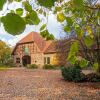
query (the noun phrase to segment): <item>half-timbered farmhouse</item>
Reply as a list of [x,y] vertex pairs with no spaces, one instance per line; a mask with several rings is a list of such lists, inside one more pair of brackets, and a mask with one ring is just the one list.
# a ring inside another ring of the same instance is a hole
[[26,66],[28,64],[35,64],[40,66],[41,68],[44,64],[48,64],[57,65],[58,63],[57,51],[56,47],[55,43],[56,45],[56,41],[53,40],[47,41],[40,36],[41,35],[35,32],[31,32],[17,43],[12,53],[13,58],[15,63],[16,63],[17,66]]

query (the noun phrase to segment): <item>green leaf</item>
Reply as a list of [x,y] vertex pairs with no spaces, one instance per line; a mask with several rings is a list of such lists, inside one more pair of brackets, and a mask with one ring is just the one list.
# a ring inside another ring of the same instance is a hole
[[41,32],[40,33],[43,38],[47,38],[47,37],[49,34],[48,30],[45,30]]
[[57,19],[59,22],[63,22],[65,19],[65,17],[63,13],[59,13],[58,15],[57,13]]
[[19,2],[23,0],[21,0],[16,0],[16,2]]
[[70,52],[68,54],[67,60],[70,61],[71,64],[75,64],[77,60],[76,55],[77,51],[78,53],[79,47],[79,43],[76,41],[74,41],[71,46],[70,48]]
[[79,7],[83,5],[83,0],[73,0],[74,4]]
[[38,25],[40,22],[40,20],[37,14],[33,9],[29,14],[27,14],[25,18],[26,24],[34,25]]
[[50,8],[53,6],[54,6],[55,1],[58,1],[56,0],[37,0],[40,5],[45,7]]
[[93,69],[97,71],[99,67],[99,65],[96,61],[93,65]]
[[79,43],[76,41],[72,43],[70,50],[73,54],[73,52],[76,53],[77,53],[79,49]]
[[88,63],[88,61],[87,60],[83,58],[80,62],[80,65],[82,68],[87,67]]
[[23,2],[23,4],[25,8],[26,11],[31,12],[32,10],[32,6],[28,3],[30,2],[27,1]]
[[41,28],[40,27],[40,31],[44,30],[46,26],[46,24],[43,24]]
[[33,25],[34,25],[33,21],[31,19],[27,19],[26,16],[24,19],[26,24]]
[[100,10],[98,10],[97,15],[99,18],[100,16]]
[[83,29],[82,31],[80,27],[75,27],[75,33],[76,33],[78,38],[82,38],[84,31],[83,33]]
[[70,61],[70,63],[74,65],[77,61],[76,56],[70,56],[68,60]]
[[2,10],[4,5],[6,2],[6,0],[0,0],[0,10]]
[[70,27],[66,25],[64,28],[65,33],[66,32],[70,32],[71,30],[71,28]]
[[73,0],[74,8],[74,10],[73,10],[76,16],[79,17],[77,16],[82,17],[83,17],[84,13],[84,5],[83,7],[84,3],[83,1],[85,0]]
[[32,20],[34,25],[38,25],[40,22],[40,20],[37,14],[33,9],[31,13],[30,12],[30,17]]
[[58,6],[57,8],[56,6],[54,12],[56,13],[61,11],[62,9],[62,8]]
[[9,3],[12,3],[14,1],[12,0],[8,0]]
[[93,45],[94,41],[94,39],[89,36],[85,36],[84,39],[85,44],[87,47],[91,47]]
[[53,34],[50,34],[47,36],[47,40],[54,40],[55,38]]
[[73,24],[73,22],[71,18],[70,17],[66,17],[66,21],[68,26],[72,26]]
[[1,18],[1,20],[4,26],[5,30],[9,33],[13,35],[17,35],[21,33],[25,30],[26,25],[24,21],[19,15],[12,13],[8,13],[7,15]]
[[49,33],[48,30],[43,30],[45,31],[40,32],[41,36],[47,40],[54,40],[55,39],[54,35]]
[[16,14],[20,15],[21,17],[23,14],[23,9],[22,8],[18,8],[17,10],[16,8]]

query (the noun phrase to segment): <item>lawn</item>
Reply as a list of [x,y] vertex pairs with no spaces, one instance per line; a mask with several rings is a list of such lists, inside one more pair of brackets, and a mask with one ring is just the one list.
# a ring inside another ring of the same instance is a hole
[[0,66],[0,71],[5,70],[7,70],[11,68],[10,66],[6,66],[2,65],[4,66]]

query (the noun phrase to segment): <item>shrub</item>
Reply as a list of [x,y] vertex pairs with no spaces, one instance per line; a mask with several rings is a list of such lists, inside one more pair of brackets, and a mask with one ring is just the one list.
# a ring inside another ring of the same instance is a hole
[[43,66],[43,69],[56,69],[56,66],[52,65],[48,64],[50,65],[46,64]]
[[7,62],[5,64],[6,66],[15,67],[15,63],[14,63],[13,59],[11,59],[7,60]]
[[37,69],[39,67],[35,64],[30,64],[32,65],[27,65],[27,68],[33,69]]
[[62,74],[62,75],[66,81],[70,81],[79,82],[83,81],[84,77],[84,74],[81,73],[81,68],[78,66],[74,66],[70,67],[63,67],[61,68]]
[[91,74],[87,74],[85,77],[86,81],[91,82],[100,82],[100,75],[98,75],[95,73],[90,73]]

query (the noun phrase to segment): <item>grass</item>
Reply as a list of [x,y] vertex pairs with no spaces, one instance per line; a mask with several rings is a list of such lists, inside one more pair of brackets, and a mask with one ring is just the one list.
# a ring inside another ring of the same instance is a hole
[[10,66],[6,66],[2,65],[1,67],[0,65],[0,71],[7,70],[11,68]]

